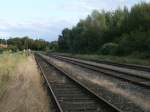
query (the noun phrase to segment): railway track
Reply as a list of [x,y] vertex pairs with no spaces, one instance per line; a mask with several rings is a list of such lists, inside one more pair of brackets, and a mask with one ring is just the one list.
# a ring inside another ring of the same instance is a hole
[[97,95],[89,89],[83,85],[75,79],[74,78],[70,76],[62,70],[54,65],[50,64],[47,60],[48,59],[43,58],[41,55],[35,54],[35,58],[40,69],[43,75],[49,89],[50,94],[53,99],[54,104],[55,104],[57,109],[55,110],[58,112],[122,112],[122,111],[105,100]]
[[[127,64],[117,63],[109,61],[99,61],[101,60],[97,61],[99,60],[93,60],[95,59],[90,60],[79,58],[75,58],[78,59],[79,59],[87,61],[92,61],[96,63],[100,63],[109,65],[121,67],[126,68],[138,70],[143,71],[150,72],[150,67],[148,66],[139,65],[131,64]],[[63,57],[74,58],[73,56],[68,56],[60,54],[55,54],[53,55],[58,55]]]
[[102,73],[106,75],[112,76],[116,78],[130,82],[138,85],[143,87],[150,88],[150,74],[148,75],[143,75],[134,73],[126,72],[118,70],[113,70],[115,69],[105,67],[92,64],[88,63],[88,62],[72,58],[65,57],[56,55],[50,55],[50,56],[59,60],[74,64],[75,65],[77,65],[82,67],[87,68],[91,70],[92,70]]

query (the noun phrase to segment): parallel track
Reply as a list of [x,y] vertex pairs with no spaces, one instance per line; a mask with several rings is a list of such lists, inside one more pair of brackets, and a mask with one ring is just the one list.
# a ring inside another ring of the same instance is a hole
[[107,68],[100,66],[98,66],[91,64],[79,61],[71,59],[71,58],[64,57],[56,55],[49,55],[53,57],[53,58],[57,58],[56,59],[71,63],[75,65],[82,66],[80,67],[88,68],[88,69],[96,71],[102,73],[106,75],[112,76],[117,78],[123,80],[136,84],[143,87],[150,88],[150,79],[149,75],[148,77],[145,77],[141,75],[141,76],[126,72],[120,71],[115,70]]
[[[56,111],[59,112],[122,112],[122,111],[108,102],[106,101],[102,98],[98,96],[93,92],[89,89],[76,80],[71,77],[66,73],[59,68],[54,65],[50,64],[46,59],[41,56],[36,54],[35,57],[38,64],[44,77],[49,88],[51,93],[50,94],[53,98],[54,102],[57,106],[55,107],[57,107]],[[53,71],[54,73],[55,71],[55,75],[51,75]]]
[[[108,61],[103,61],[91,59],[91,60],[79,58],[75,58],[78,59],[79,59],[87,61],[92,61],[96,63],[100,63],[109,65],[121,67],[126,68],[138,70],[143,71],[150,72],[150,66],[137,65],[133,64],[125,64],[119,63]],[[63,57],[74,58],[76,57],[70,56],[68,56],[60,54],[55,54],[53,55],[58,55]]]

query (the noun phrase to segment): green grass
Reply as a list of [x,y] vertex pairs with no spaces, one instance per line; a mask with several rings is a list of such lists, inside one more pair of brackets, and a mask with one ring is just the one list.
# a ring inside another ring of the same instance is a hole
[[84,54],[86,55],[80,54],[73,54],[63,53],[63,55],[64,55],[77,58],[82,59],[94,61],[108,61],[117,63],[134,64],[139,65],[150,66],[150,59],[143,59],[135,58],[131,56],[123,57],[116,56],[104,55],[98,55]]

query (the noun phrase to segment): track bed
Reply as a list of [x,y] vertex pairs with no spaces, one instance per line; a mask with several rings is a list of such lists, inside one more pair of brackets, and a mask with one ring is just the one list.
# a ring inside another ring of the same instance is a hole
[[36,59],[38,64],[42,70],[45,77],[49,84],[48,84],[52,90],[54,94],[56,102],[58,109],[57,110],[64,112],[119,112],[119,110],[118,110],[111,105],[107,104],[107,103],[100,99],[85,88],[79,84],[75,81],[66,76],[63,72],[60,71],[56,68],[50,64],[40,57],[36,55]]

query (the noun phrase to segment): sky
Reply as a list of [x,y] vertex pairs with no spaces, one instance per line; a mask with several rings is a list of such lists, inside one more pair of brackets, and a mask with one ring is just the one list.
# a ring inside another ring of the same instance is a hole
[[74,26],[78,23],[80,19],[82,19],[86,18],[88,14],[89,14],[93,11],[92,10],[96,9],[100,11],[104,9],[108,11],[117,9],[118,7],[122,7],[126,6],[130,9],[134,4],[142,2],[140,1],[150,2],[150,0],[0,0],[0,38],[19,37],[28,36],[34,38],[32,39],[37,39],[41,38],[46,40],[48,41],[52,41],[57,40],[58,36],[64,28],[70,28]]

